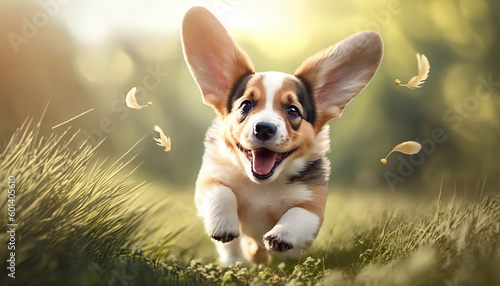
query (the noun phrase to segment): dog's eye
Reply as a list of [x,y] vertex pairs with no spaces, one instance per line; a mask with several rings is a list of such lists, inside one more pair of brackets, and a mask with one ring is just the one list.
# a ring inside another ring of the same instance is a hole
[[299,116],[300,114],[300,113],[297,107],[292,105],[290,105],[287,109],[287,113],[290,117],[295,118]]
[[245,101],[241,104],[240,108],[239,108],[242,113],[248,113],[253,107],[253,105],[251,101],[247,100]]

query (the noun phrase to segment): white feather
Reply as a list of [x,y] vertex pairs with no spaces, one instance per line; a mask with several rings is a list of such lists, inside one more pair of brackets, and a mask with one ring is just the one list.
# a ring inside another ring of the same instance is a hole
[[152,104],[152,102],[150,102],[146,105],[139,105],[137,101],[135,95],[137,92],[137,91],[136,87],[133,87],[128,93],[126,97],[126,103],[127,107],[136,109],[138,110],[144,107],[148,106]]
[[167,152],[171,151],[171,142],[170,138],[165,136],[164,132],[162,130],[159,126],[155,126],[154,129],[156,131],[160,134],[160,138],[154,138],[154,139],[157,143],[160,146],[165,147],[165,150],[163,151]]
[[397,78],[396,83],[401,86],[404,86],[410,89],[413,89],[420,88],[427,78],[430,70],[430,65],[428,60],[426,56],[422,54],[417,53],[418,73],[417,75],[411,78],[407,84],[400,84],[399,78],[398,80]]

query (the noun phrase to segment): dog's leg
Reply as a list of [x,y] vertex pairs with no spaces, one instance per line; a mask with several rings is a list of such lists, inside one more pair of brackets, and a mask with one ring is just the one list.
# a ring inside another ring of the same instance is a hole
[[270,257],[266,249],[262,247],[252,238],[243,234],[240,238],[239,237],[242,253],[246,260],[258,264],[268,265]]
[[241,238],[236,238],[228,243],[224,243],[216,242],[216,248],[219,254],[219,262],[223,265],[232,265],[239,261],[246,261],[240,245],[241,243]]
[[198,205],[199,212],[204,219],[204,223],[206,231],[210,237],[217,241],[225,243],[231,241],[239,236],[239,226],[237,210],[237,202],[235,194],[228,187],[220,185],[216,185],[209,189],[210,190],[203,191],[203,198],[201,204]]
[[300,255],[300,251],[308,248],[314,240],[321,224],[321,219],[315,214],[310,211],[300,207],[293,207],[284,213],[284,214],[276,225],[268,232],[264,236],[264,243],[267,249],[279,252],[285,252],[294,249],[292,256]]
[[239,261],[247,262],[248,261],[258,264],[268,265],[270,257],[268,253],[265,248],[259,246],[257,242],[253,239],[243,234],[241,236],[228,243],[223,243],[217,242],[216,247],[219,254],[219,260],[222,265],[232,265]]

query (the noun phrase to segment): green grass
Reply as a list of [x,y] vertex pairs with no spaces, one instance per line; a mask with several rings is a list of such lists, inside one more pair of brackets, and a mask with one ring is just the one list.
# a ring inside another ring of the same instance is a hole
[[[17,224],[16,279],[7,278],[6,266],[7,248],[1,247],[2,266],[0,282],[5,285],[317,285],[500,285],[500,197],[483,197],[479,200],[452,198],[445,203],[437,189],[436,199],[418,201],[393,194],[390,198],[376,194],[349,195],[345,193],[331,193],[329,197],[324,225],[311,249],[302,255],[300,261],[282,261],[276,256],[269,267],[239,263],[233,266],[221,266],[216,263],[217,256],[213,245],[205,233],[193,207],[193,190],[164,192],[165,186],[155,183],[147,188],[146,183],[135,183],[132,150],[114,163],[98,160],[99,148],[91,145],[72,146],[75,134],[68,131],[61,135],[40,136],[39,125],[32,127],[26,122],[0,150],[0,179],[5,183],[10,175],[16,176],[16,220]],[[5,246],[8,240],[6,224],[7,205],[3,198],[0,207],[0,244]],[[7,188],[1,188],[0,196],[7,198]],[[157,203],[159,197],[168,197],[165,203]]]
[[[6,184],[9,176],[14,176],[16,193],[15,204],[16,241],[15,248],[17,273],[23,275],[17,278],[16,282],[33,280],[38,282],[60,276],[58,272],[72,266],[83,259],[105,264],[109,259],[128,253],[139,245],[147,252],[154,252],[158,247],[151,248],[142,240],[147,232],[154,232],[154,226],[145,224],[146,219],[154,213],[154,209],[145,210],[145,207],[131,205],[144,190],[145,183],[133,183],[129,177],[135,171],[128,166],[133,159],[122,163],[127,154],[116,162],[108,164],[95,158],[98,147],[86,143],[75,147],[73,141],[78,132],[71,134],[67,131],[60,135],[51,134],[48,138],[40,135],[40,123],[31,128],[31,121],[27,121],[14,134],[8,143],[2,147],[0,155],[0,180]],[[0,208],[0,244],[5,247],[0,247],[1,264],[1,281],[11,282],[6,274],[7,262],[5,258],[11,252],[6,248],[9,237],[7,223],[7,187],[2,187],[0,194],[2,198]],[[154,244],[164,244],[174,237],[168,234],[162,240]],[[40,273],[46,274],[40,278]]]

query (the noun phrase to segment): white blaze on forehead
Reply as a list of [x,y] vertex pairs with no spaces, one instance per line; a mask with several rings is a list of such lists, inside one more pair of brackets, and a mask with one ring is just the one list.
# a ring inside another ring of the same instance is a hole
[[276,93],[283,85],[285,78],[289,77],[290,75],[284,73],[278,72],[264,72],[263,75],[263,85],[265,89],[266,95],[266,104],[265,109],[269,110],[273,110],[273,103]]

